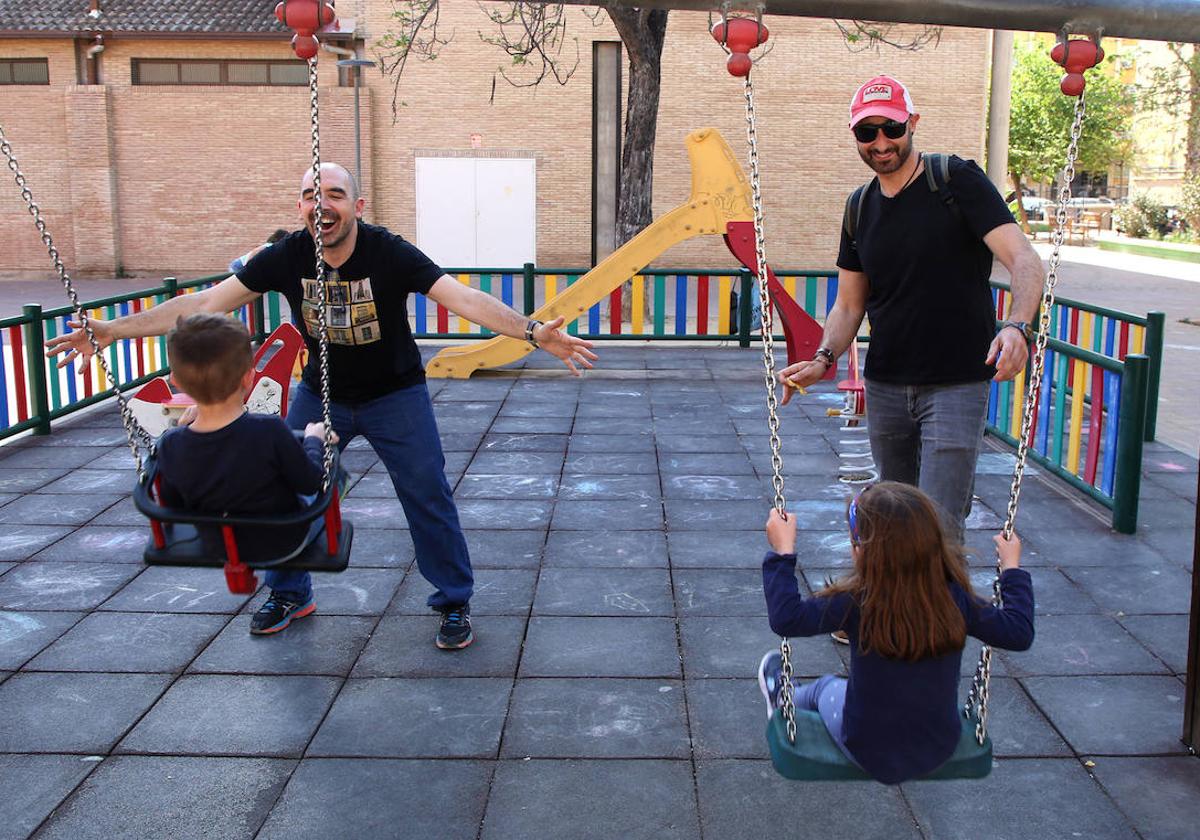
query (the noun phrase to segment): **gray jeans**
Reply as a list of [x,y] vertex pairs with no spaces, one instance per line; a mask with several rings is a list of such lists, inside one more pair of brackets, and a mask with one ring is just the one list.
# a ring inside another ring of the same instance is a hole
[[868,426],[872,455],[882,479],[916,485],[940,506],[948,532],[952,537],[963,538],[965,521],[971,509],[975,470],[985,424],[989,382],[927,386],[905,386],[867,380],[865,384],[868,410]]

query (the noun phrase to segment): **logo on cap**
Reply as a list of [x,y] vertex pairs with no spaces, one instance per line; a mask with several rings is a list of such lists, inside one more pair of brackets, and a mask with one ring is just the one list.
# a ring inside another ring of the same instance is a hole
[[891,100],[892,96],[892,89],[891,85],[880,84],[864,88],[862,95],[862,101],[864,104],[869,102],[883,100]]

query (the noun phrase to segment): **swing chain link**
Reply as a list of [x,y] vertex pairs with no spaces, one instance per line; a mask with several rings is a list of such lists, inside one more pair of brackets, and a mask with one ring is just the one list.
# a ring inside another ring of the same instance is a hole
[[[756,253],[755,269],[760,307],[760,326],[763,346],[764,382],[766,388],[772,469],[773,505],[778,512],[786,516],[784,489],[775,369],[773,326],[773,305],[769,287],[765,247],[753,87],[750,72],[744,79],[745,101]],[[785,636],[780,642],[781,664],[780,708],[786,727],[788,742],[794,744],[796,735],[793,677],[790,643]]]
[[323,208],[323,197],[321,185],[321,167],[319,121],[317,60],[314,56],[308,60],[311,109],[312,162],[314,203],[313,218],[313,232],[318,295],[318,358],[324,431],[323,471],[322,492],[327,490],[332,480],[333,436],[329,374],[327,311],[328,300],[327,279],[324,260],[324,247],[322,230]]
[[[1048,261],[1048,270],[1041,300],[1035,347],[1031,362],[1030,379],[1022,416],[1021,429],[1006,516],[1002,532],[1005,539],[1012,538],[1017,505],[1026,464],[1030,437],[1044,373],[1044,362],[1055,295],[1061,247],[1063,243],[1078,150],[1086,108],[1085,97],[1082,92],[1076,99],[1074,116],[1056,211],[1056,224],[1052,234],[1052,251]],[[986,736],[990,685],[992,648],[984,644],[964,709],[964,714],[970,717],[972,710],[977,711],[976,738],[981,745]],[[997,556],[996,574],[993,583],[992,603],[998,607],[1002,605],[1000,590],[1001,567]]]
[[[124,394],[120,389],[115,375],[104,356],[86,311],[83,307],[59,253],[54,243],[25,177],[21,171],[9,141],[0,124],[0,150],[3,154],[19,188],[22,197],[53,263],[60,280],[70,299],[73,313],[87,337],[92,349],[94,358],[111,384],[119,405],[122,422],[127,438],[127,443],[135,459],[139,481],[144,481],[146,476],[142,451],[152,456],[155,450],[155,441],[136,419]],[[57,377],[57,369],[50,373]]]

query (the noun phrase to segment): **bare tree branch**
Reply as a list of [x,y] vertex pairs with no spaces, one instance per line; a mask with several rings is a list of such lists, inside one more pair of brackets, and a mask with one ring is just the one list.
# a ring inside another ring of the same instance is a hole
[[399,88],[408,59],[414,54],[426,60],[436,59],[441,50],[452,40],[454,33],[444,38],[439,34],[440,0],[392,0],[392,16],[399,28],[397,32],[387,31],[380,38],[376,46],[376,56],[383,74],[393,76],[392,111],[394,124],[398,109],[405,104],[399,100]]
[[940,42],[943,27],[924,25],[920,31],[906,37],[908,30],[899,24],[883,22],[851,20],[844,22],[834,18],[835,24],[841,32],[848,48],[852,52],[862,52],[874,49],[877,53],[882,45],[905,51],[917,51],[931,45],[936,47]]
[[562,59],[562,48],[566,39],[566,13],[563,4],[542,4],[512,0],[504,4],[479,5],[481,9],[497,28],[494,37],[478,32],[480,39],[485,43],[499,47],[510,57],[513,66],[522,67],[540,64],[529,78],[515,80],[502,66],[496,72],[513,87],[534,87],[550,76],[560,85],[565,85],[577,69],[580,61],[578,38],[573,38],[575,53],[573,62],[568,68]]

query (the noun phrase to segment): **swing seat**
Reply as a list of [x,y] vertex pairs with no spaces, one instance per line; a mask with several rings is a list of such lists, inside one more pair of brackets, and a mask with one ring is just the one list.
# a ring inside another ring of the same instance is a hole
[[[869,781],[873,778],[863,770],[850,762],[832,739],[819,714],[815,711],[795,710],[796,736],[794,744],[788,742],[786,725],[781,709],[776,709],[767,727],[767,739],[774,768],[782,777],[799,781]],[[981,746],[976,740],[974,719],[966,718],[958,744],[948,761],[920,779],[925,780],[976,779],[987,777],[992,770],[992,742],[987,736]]]
[[[144,551],[143,560],[147,565],[224,568],[229,590],[236,594],[251,594],[258,588],[254,569],[266,569],[340,573],[348,567],[353,534],[352,524],[341,519],[338,486],[334,481],[307,506],[294,512],[268,516],[238,516],[205,514],[164,507],[157,501],[157,459],[151,456],[146,462],[146,479],[137,483],[133,495],[135,507],[150,520],[152,536]],[[331,475],[338,475],[340,455],[335,449]],[[312,525],[320,519],[321,525],[315,536],[310,536]]]

